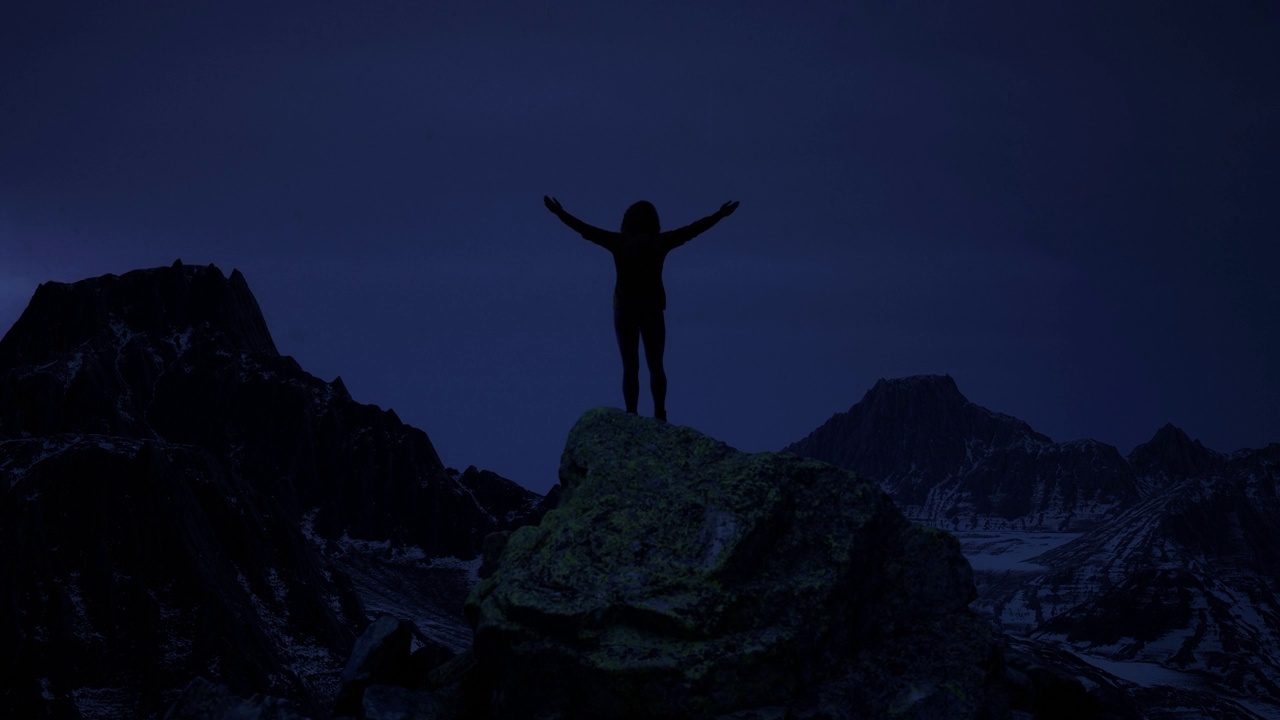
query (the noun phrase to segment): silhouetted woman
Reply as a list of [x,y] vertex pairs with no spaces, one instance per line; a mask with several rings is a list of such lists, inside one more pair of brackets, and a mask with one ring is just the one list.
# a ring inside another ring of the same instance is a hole
[[589,225],[565,211],[555,198],[544,196],[544,205],[563,222],[586,239],[612,252],[616,270],[616,282],[613,297],[614,325],[623,364],[623,390],[627,413],[636,413],[639,393],[639,344],[642,337],[651,381],[655,418],[666,421],[665,397],[667,381],[662,363],[665,341],[665,315],[666,299],[661,274],[666,254],[715,225],[721,219],[733,213],[739,203],[735,201],[727,202],[715,213],[676,230],[661,233],[656,208],[647,201],[636,202],[627,209],[622,220],[621,231],[616,233]]

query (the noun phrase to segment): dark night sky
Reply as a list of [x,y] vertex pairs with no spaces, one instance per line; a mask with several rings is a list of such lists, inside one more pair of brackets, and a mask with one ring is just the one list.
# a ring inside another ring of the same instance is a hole
[[[584,220],[614,230],[631,201],[651,199],[670,229],[739,199],[739,212],[667,258],[670,416],[747,451],[781,448],[852,404],[880,377],[949,372],[972,401],[1021,418],[1058,441],[1091,436],[1128,451],[1168,421],[1223,452],[1280,440],[1280,300],[1277,199],[1280,188],[1280,21],[1276,3],[766,3],[309,2],[305,3],[30,3],[0,11],[0,329],[12,325],[37,285],[182,261],[242,269],[282,350],[322,379],[341,375],[356,399],[388,407],[429,434],[447,465],[487,467],[541,492],[553,482],[566,431],[587,407],[621,403],[620,364],[611,327],[609,254],[574,235],[541,206],[548,193]],[[641,411],[651,408],[643,373]]]

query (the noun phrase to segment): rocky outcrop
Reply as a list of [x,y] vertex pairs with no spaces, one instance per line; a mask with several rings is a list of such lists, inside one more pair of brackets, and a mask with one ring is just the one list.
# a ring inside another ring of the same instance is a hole
[[[310,715],[328,711],[344,661],[373,604],[396,605],[384,587],[353,584],[343,565],[358,560],[365,578],[413,576],[414,603],[446,633],[467,631],[460,612],[483,537],[536,504],[537,496],[494,474],[485,475],[483,492],[476,492],[445,471],[429,438],[388,411],[353,401],[340,380],[321,381],[278,352],[243,275],[177,263],[169,267],[40,286],[22,316],[0,342],[0,661],[6,692],[0,696],[0,715],[19,717],[157,717],[192,678],[200,674],[240,695],[264,693],[294,700]],[[449,579],[444,588],[418,568],[448,558],[447,567],[427,571]]]
[[226,686],[211,682],[202,677],[197,677],[185,688],[164,715],[165,720],[310,720],[305,716],[300,714],[290,702],[282,698],[256,694],[247,698],[238,696]]
[[561,462],[561,502],[537,525],[511,533],[494,574],[477,586],[467,604],[475,626],[475,671],[493,717],[638,717],[736,716],[843,717],[981,717],[1002,701],[993,681],[1001,669],[997,645],[989,629],[965,608],[974,595],[970,570],[951,535],[910,524],[876,486],[829,465],[789,455],[743,454],[695,431],[606,408],[587,412],[571,431]]
[[1088,440],[1057,444],[1016,418],[983,408],[965,399],[950,376],[919,376],[878,381],[851,410],[834,416],[808,436],[784,449],[846,468],[878,482],[912,519],[937,527],[952,529],[1002,529],[1075,531],[1094,526],[1137,499],[1139,493],[1132,470],[1121,455],[1109,445]]

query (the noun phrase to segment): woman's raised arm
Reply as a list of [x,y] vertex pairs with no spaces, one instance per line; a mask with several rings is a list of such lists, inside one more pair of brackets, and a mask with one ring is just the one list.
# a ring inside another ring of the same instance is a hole
[[712,214],[680,228],[660,234],[663,241],[668,250],[676,248],[709,229],[721,220],[734,212],[739,205],[739,201],[730,201],[723,204],[719,210]]
[[564,210],[559,201],[555,197],[544,196],[544,205],[566,225],[586,239],[608,249],[611,249],[618,234],[587,224]]

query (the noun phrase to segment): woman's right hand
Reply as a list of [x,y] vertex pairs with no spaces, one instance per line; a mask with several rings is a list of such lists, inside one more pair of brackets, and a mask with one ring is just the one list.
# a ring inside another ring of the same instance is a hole
[[737,201],[730,201],[723,204],[719,211],[718,211],[721,217],[726,217],[731,214],[737,209],[739,202]]

